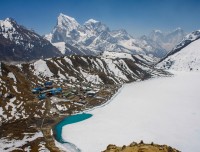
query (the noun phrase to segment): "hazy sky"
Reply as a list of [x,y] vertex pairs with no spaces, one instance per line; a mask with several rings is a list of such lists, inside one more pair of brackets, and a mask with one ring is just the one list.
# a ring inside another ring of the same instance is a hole
[[74,17],[81,25],[87,20],[91,18],[101,21],[107,25],[112,29],[125,29],[131,34],[136,37],[144,34],[148,34],[154,29],[160,29],[164,31],[169,31],[181,26],[186,32],[190,32],[194,30],[200,29],[200,0],[0,0],[0,19],[4,19],[8,17],[14,18],[18,23],[23,25],[29,28],[33,28],[37,32],[42,35],[50,32],[56,24],[57,16],[61,13]]

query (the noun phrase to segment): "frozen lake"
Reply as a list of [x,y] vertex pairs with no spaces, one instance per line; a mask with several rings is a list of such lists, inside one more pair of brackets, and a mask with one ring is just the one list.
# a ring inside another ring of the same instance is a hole
[[118,94],[108,105],[87,112],[93,115],[91,118],[74,124],[70,124],[63,127],[62,135],[65,140],[74,144],[84,152],[99,152],[106,149],[108,144],[115,144],[119,146],[127,145],[134,141],[138,142],[142,140],[147,143],[153,142],[160,144],[166,144],[171,146],[184,152],[199,152],[200,146],[199,142],[200,140],[200,73],[195,72],[189,73],[182,72],[177,74],[173,77],[163,78],[157,78],[141,82],[138,82],[125,85]]

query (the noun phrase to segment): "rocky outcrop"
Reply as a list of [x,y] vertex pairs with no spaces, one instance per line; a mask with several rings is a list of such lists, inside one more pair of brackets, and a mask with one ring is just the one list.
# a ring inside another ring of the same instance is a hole
[[176,149],[166,145],[162,145],[154,144],[153,142],[150,144],[146,144],[142,142],[144,141],[142,141],[139,143],[134,142],[127,146],[123,145],[125,146],[119,147],[115,145],[108,145],[106,150],[102,152],[179,152],[181,151],[177,150]]

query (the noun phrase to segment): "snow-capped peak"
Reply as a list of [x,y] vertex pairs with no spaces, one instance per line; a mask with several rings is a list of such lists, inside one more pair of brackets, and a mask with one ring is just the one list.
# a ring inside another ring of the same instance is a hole
[[6,18],[5,20],[0,20],[0,27],[8,28],[12,28],[13,27],[12,22],[13,20],[14,22],[14,20],[10,18]]
[[59,26],[59,27],[68,29],[70,31],[74,29],[78,29],[77,28],[79,25],[79,23],[73,18],[69,16],[65,15],[61,13],[60,14],[58,17],[57,22],[57,26]]
[[5,21],[11,22],[15,22],[16,21],[12,18],[6,18]]
[[106,25],[99,21],[97,21],[93,19],[90,19],[84,23],[84,27],[89,30],[94,31],[100,33],[104,31],[109,31],[109,29]]
[[89,24],[94,23],[94,24],[100,22],[93,19],[89,19],[89,20],[85,22],[85,24]]
[[153,32],[158,33],[162,33],[162,31],[160,30],[153,30]]

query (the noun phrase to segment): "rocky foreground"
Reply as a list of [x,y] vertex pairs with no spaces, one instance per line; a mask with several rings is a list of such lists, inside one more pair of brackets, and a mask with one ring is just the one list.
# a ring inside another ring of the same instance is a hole
[[154,144],[153,142],[150,144],[146,144],[142,142],[144,141],[142,141],[139,143],[134,142],[132,143],[128,146],[117,147],[116,145],[108,145],[106,150],[102,152],[179,152],[181,151],[177,150],[176,149],[166,145],[162,145]]

